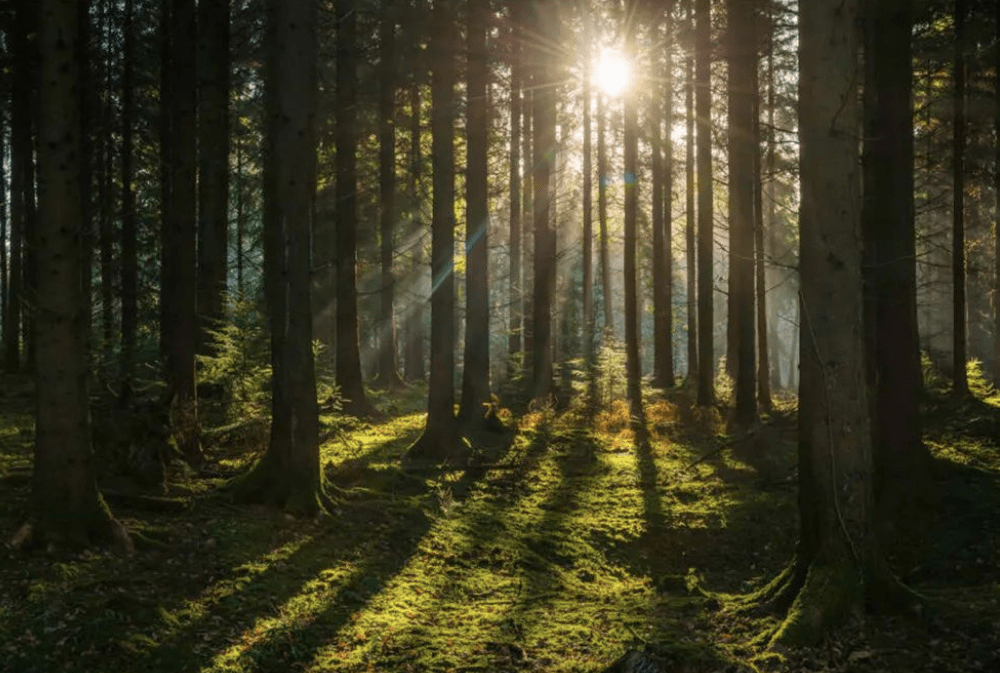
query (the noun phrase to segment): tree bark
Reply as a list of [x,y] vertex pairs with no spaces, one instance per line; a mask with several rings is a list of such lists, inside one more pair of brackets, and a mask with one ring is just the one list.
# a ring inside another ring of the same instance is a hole
[[[169,142],[169,204],[162,241],[164,255],[161,282],[161,333],[165,339],[167,377],[171,396],[171,424],[178,447],[189,462],[198,466],[204,459],[199,440],[195,368],[195,353],[197,329],[196,296],[197,265],[196,260],[196,93],[195,42],[196,13],[193,0],[173,0],[170,16],[170,95],[163,102],[168,105],[170,119]],[[170,325],[166,331],[162,325]]]
[[380,212],[380,251],[381,279],[379,346],[379,373],[380,383],[391,389],[399,389],[403,383],[398,371],[397,356],[397,336],[395,318],[395,275],[393,267],[394,247],[393,231],[397,220],[395,172],[395,33],[396,26],[395,0],[383,0],[382,15],[380,23],[379,154]]
[[136,333],[138,322],[138,259],[137,216],[134,190],[133,131],[135,113],[134,70],[135,48],[134,5],[133,0],[126,0],[123,27],[122,119],[121,181],[122,187],[121,305],[121,355],[122,403],[127,404],[131,397],[135,360]]
[[198,272],[197,299],[199,326],[199,353],[212,354],[215,349],[209,332],[220,327],[225,318],[228,269],[229,161],[230,140],[229,117],[230,71],[229,45],[230,17],[229,0],[200,0],[198,8],[198,213]]
[[715,403],[714,380],[715,370],[713,340],[714,318],[714,221],[711,141],[711,101],[710,78],[711,52],[711,21],[709,0],[694,0],[695,18],[695,109],[697,133],[698,239],[697,251],[698,263],[698,346],[699,354],[697,402],[699,406],[710,406]]
[[[624,138],[623,150],[625,193],[624,212],[624,291],[625,301],[624,312],[625,320],[626,382],[631,421],[639,437],[643,436],[645,424],[641,390],[641,370],[638,341],[638,311],[636,249],[636,235],[638,208],[638,113],[634,95],[625,95],[623,116]],[[626,53],[635,54],[634,28],[626,38]]]
[[[594,333],[595,329],[593,277],[593,189],[592,140],[592,69],[589,58],[585,63],[583,73],[582,100],[583,113],[582,180],[582,213],[583,297],[583,351],[585,365],[589,371],[593,368],[595,351]],[[590,0],[583,0],[584,42],[588,50],[593,43],[593,20]]]
[[124,529],[113,519],[96,486],[90,441],[89,401],[87,393],[87,362],[81,316],[84,305],[82,294],[80,244],[79,136],[77,87],[78,83],[75,43],[78,37],[77,4],[68,0],[42,0],[39,40],[41,85],[39,128],[39,191],[41,211],[38,224],[40,246],[38,252],[40,309],[37,324],[37,421],[33,476],[31,541],[80,545],[111,539],[130,551],[131,545]]
[[[650,97],[649,122],[650,143],[652,152],[651,161],[652,192],[651,197],[652,255],[653,276],[652,280],[654,324],[653,331],[653,386],[664,388],[671,384],[665,371],[670,339],[670,327],[666,316],[669,303],[666,272],[667,258],[664,218],[664,179],[661,98],[666,91],[653,83],[653,91]],[[650,27],[652,42],[659,43],[662,38],[662,27],[658,11],[653,11]],[[658,58],[654,57],[653,68],[657,70]],[[669,122],[666,129],[669,143]]]
[[[96,99],[96,110],[98,126],[96,149],[97,172],[98,234],[99,264],[101,276],[100,290],[101,304],[101,343],[102,361],[110,363],[113,351],[115,327],[114,320],[114,225],[113,144],[112,131],[113,127],[112,86],[112,53],[110,48],[101,50],[97,72],[98,84]],[[109,3],[105,0],[100,3],[100,16],[98,28],[98,42],[103,43],[110,38],[112,28]]]
[[[685,60],[685,115],[686,123],[685,146],[685,236],[686,270],[687,326],[687,360],[688,364],[687,379],[692,386],[696,384],[699,359],[698,352],[698,310],[696,290],[697,286],[696,271],[697,267],[695,225],[696,219],[695,147],[694,80],[694,59],[692,55],[693,49],[688,49]],[[693,34],[693,12],[694,0],[687,0],[685,23],[687,34]]]
[[966,366],[967,357],[965,240],[964,221],[965,161],[964,156],[966,140],[965,98],[966,94],[965,27],[967,9],[966,0],[956,0],[954,9],[955,31],[953,86],[953,213],[952,246],[953,322],[953,344],[954,394],[963,395],[968,393]]
[[267,7],[265,98],[267,126],[264,172],[264,217],[265,287],[271,331],[272,393],[272,423],[268,450],[252,469],[234,482],[236,499],[275,505],[294,515],[311,516],[332,504],[325,494],[319,456],[318,410],[312,344],[312,312],[310,298],[311,251],[310,246],[316,178],[317,48],[315,3],[269,0]]
[[464,459],[454,412],[455,326],[454,234],[455,227],[455,167],[454,148],[456,64],[455,57],[458,46],[458,30],[454,20],[455,0],[434,0],[430,51],[432,108],[431,112],[433,201],[432,206],[432,240],[431,349],[427,421],[421,437],[409,447],[404,457],[405,463],[460,461]]
[[598,180],[598,213],[600,244],[600,256],[603,308],[604,318],[604,333],[606,338],[614,338],[614,323],[611,279],[610,274],[610,241],[608,227],[608,196],[607,192],[608,182],[610,178],[606,142],[606,130],[607,124],[605,108],[605,96],[599,92],[597,98],[598,148],[597,146]]
[[729,73],[728,96],[729,122],[729,185],[730,253],[732,277],[730,285],[731,311],[735,312],[737,329],[736,406],[736,421],[746,428],[757,419],[756,378],[754,267],[755,181],[754,106],[757,63],[753,0],[726,0],[729,26]]
[[357,133],[357,14],[355,0],[336,0],[337,27],[336,110],[336,338],[336,382],[344,399],[344,411],[351,415],[366,416],[374,411],[367,400],[362,377],[359,345],[356,272],[357,258],[357,174],[356,167],[358,138]]
[[482,419],[490,396],[490,376],[489,322],[490,300],[488,282],[488,239],[489,221],[487,171],[488,130],[487,103],[488,69],[486,40],[490,5],[476,0],[467,0],[467,126],[466,221],[466,327],[462,385],[459,415],[460,420],[470,422]]
[[994,328],[994,379],[1000,382],[1000,4],[996,4],[995,16],[995,40],[994,69],[995,79],[994,88],[995,164],[994,177],[995,211],[994,241],[995,245],[994,254],[995,272],[993,294]]
[[82,294],[84,303],[83,318],[84,345],[89,355],[92,326],[92,305],[93,283],[92,271],[93,259],[93,164],[94,150],[92,117],[96,107],[96,99],[91,62],[92,57],[91,0],[81,0],[78,5],[78,40],[77,44],[80,84],[78,92],[78,116],[80,128],[80,152],[79,175],[81,224],[81,268]]
[[521,261],[522,220],[521,215],[522,181],[521,174],[522,82],[523,76],[522,13],[520,0],[510,0],[508,4],[511,19],[510,44],[511,89],[510,110],[511,128],[509,150],[510,159],[509,186],[510,201],[509,210],[509,294],[510,298],[509,319],[508,356],[512,359],[522,351],[522,295],[523,291]]
[[[760,117],[760,96],[757,51],[755,46],[754,59],[755,63],[752,75],[753,107],[752,125],[754,201],[754,262],[756,294],[757,368],[757,399],[760,409],[765,412],[771,411],[772,405],[770,386],[770,369],[766,273],[766,261],[764,245],[763,193]],[[762,19],[759,9],[755,8],[754,27],[759,26]]]
[[[422,227],[421,219],[423,159],[422,154],[421,100],[420,89],[424,76],[424,67],[420,39],[414,39],[412,54],[412,77],[409,90],[410,154],[409,194],[413,231],[418,232]],[[407,377],[414,381],[423,381],[426,377],[425,362],[425,313],[422,299],[416,303],[408,319],[407,342],[405,357],[405,368]],[[423,247],[422,242],[416,249],[414,262],[422,277],[424,272]],[[416,14],[418,9],[415,5],[412,11]]]

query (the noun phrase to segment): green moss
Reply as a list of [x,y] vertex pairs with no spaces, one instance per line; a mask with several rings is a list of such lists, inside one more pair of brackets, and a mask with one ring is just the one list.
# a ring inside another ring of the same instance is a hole
[[864,608],[865,587],[862,575],[855,563],[845,556],[841,555],[831,559],[819,558],[809,566],[804,583],[789,608],[783,623],[770,641],[770,647],[797,647],[814,645],[831,629],[840,625],[853,613],[860,613]]

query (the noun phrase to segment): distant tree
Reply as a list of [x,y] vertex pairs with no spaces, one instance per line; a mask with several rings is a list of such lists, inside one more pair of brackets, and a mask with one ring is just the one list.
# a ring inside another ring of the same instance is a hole
[[754,86],[757,66],[753,0],[727,0],[727,18],[729,26],[741,26],[741,30],[729,30],[728,58],[729,62],[728,95],[729,125],[729,208],[730,230],[730,323],[736,323],[736,420],[743,425],[753,423],[757,416],[756,391],[756,365],[754,307],[754,216],[756,191],[754,177],[754,99],[758,96]]
[[198,271],[197,301],[199,322],[199,351],[210,354],[212,346],[208,331],[217,328],[225,318],[225,297],[228,273],[229,185],[230,130],[229,125],[230,69],[229,45],[230,19],[229,0],[200,0],[198,7],[198,57],[197,72],[198,94]]
[[697,401],[700,406],[712,406],[715,400],[714,385],[714,373],[715,369],[713,340],[714,322],[714,272],[713,265],[714,235],[713,189],[711,143],[711,100],[710,77],[711,55],[711,29],[710,0],[694,0],[695,27],[694,31],[695,51],[695,113],[697,132],[697,141],[698,229],[697,261],[698,265],[698,345],[699,355]]
[[954,11],[955,36],[953,74],[953,185],[952,258],[953,346],[954,392],[960,395],[968,394],[968,384],[966,372],[967,353],[965,239],[965,175],[966,115],[965,107],[966,87],[966,62],[965,58],[967,5],[966,0],[955,0]]
[[38,4],[41,15],[39,41],[41,86],[38,124],[39,198],[39,284],[40,308],[37,319],[37,412],[32,497],[32,521],[17,534],[17,545],[45,542],[78,546],[112,539],[126,550],[132,549],[126,530],[113,518],[98,492],[91,454],[87,362],[81,314],[83,308],[80,245],[79,137],[77,88],[79,80],[75,47],[78,15],[76,3],[69,0],[43,0]]
[[866,19],[864,109],[864,181],[863,228],[866,251],[866,288],[869,382],[874,394],[873,438],[876,473],[876,495],[891,512],[903,504],[913,504],[926,487],[929,456],[921,441],[919,398],[922,377],[917,329],[916,288],[916,248],[914,218],[912,67],[911,32],[914,18],[909,0],[891,0],[869,4]]
[[466,218],[466,326],[462,384],[459,415],[460,420],[469,422],[483,418],[485,407],[490,398],[490,370],[489,325],[490,301],[488,281],[489,206],[488,201],[488,118],[487,114],[488,58],[486,42],[490,4],[476,0],[467,0],[467,125]]
[[[408,198],[414,232],[421,230],[421,209],[424,198],[422,191],[423,169],[421,95],[421,87],[425,79],[426,66],[423,49],[422,34],[416,31],[410,48],[411,62],[408,98],[410,137]],[[407,334],[404,358],[406,376],[411,380],[422,381],[426,378],[425,319],[425,313],[422,300],[413,307],[407,322]],[[420,2],[414,2],[409,9],[410,22],[416,25],[421,14]],[[417,246],[413,259],[418,268],[424,265],[423,244]]]
[[236,500],[275,505],[294,515],[311,516],[331,504],[324,492],[319,458],[318,411],[312,343],[312,315],[310,297],[311,254],[310,243],[316,182],[317,38],[317,9],[314,1],[268,0],[265,77],[266,123],[264,179],[264,215],[265,289],[271,334],[272,418],[269,446],[260,460],[234,483]]
[[[638,114],[636,102],[638,91],[632,91],[625,94],[623,116],[624,136],[623,151],[625,192],[624,215],[624,304],[625,327],[624,331],[626,358],[626,385],[632,422],[640,436],[645,426],[641,387],[641,367],[639,357],[638,335],[639,331],[637,285],[636,234],[638,210]],[[626,52],[634,55],[636,48],[635,27],[631,26],[626,37]]]
[[197,329],[196,296],[197,265],[196,260],[196,126],[195,5],[193,0],[173,0],[169,16],[169,61],[161,67],[168,68],[169,93],[160,99],[169,117],[169,136],[162,141],[167,143],[168,160],[165,165],[169,185],[162,232],[161,305],[161,342],[166,358],[166,375],[172,399],[171,413],[175,440],[187,461],[198,466],[204,459],[198,436],[198,417],[196,391],[195,358]]
[[357,8],[354,0],[337,0],[335,5],[337,21],[336,116],[336,350],[336,382],[345,400],[344,411],[353,415],[364,416],[374,412],[366,397],[362,376],[358,328],[357,275],[357,146],[358,142],[357,119]]
[[456,64],[455,57],[458,46],[458,31],[455,22],[455,0],[434,0],[430,51],[432,108],[431,112],[433,189],[431,273],[432,281],[430,374],[428,384],[428,412],[423,434],[407,450],[403,460],[413,462],[461,459],[458,427],[454,411],[455,327],[454,235],[455,223],[455,164],[454,149]]
[[395,41],[397,0],[383,0],[379,32],[380,52],[379,75],[379,155],[380,211],[380,249],[381,283],[378,341],[379,347],[379,382],[391,389],[400,388],[402,384],[397,362],[397,339],[395,317],[395,275],[393,267],[394,247],[394,231],[397,221],[396,196],[395,135],[395,100],[396,84]]

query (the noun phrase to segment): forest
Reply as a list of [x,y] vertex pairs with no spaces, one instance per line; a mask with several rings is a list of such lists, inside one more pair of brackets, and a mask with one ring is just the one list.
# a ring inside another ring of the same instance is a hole
[[0,0],[0,673],[368,671],[670,673],[1000,671],[1000,3],[987,0]]

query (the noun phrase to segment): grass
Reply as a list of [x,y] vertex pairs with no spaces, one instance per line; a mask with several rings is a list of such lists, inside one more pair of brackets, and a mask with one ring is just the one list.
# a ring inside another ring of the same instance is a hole
[[[896,571],[913,587],[940,600],[941,614],[921,625],[888,616],[856,621],[831,634],[822,648],[763,656],[754,640],[778,624],[775,615],[744,615],[730,608],[726,596],[750,592],[775,576],[792,555],[797,531],[794,404],[786,401],[771,415],[764,453],[719,448],[722,423],[719,414],[696,411],[683,392],[649,396],[650,445],[636,448],[624,404],[616,402],[592,419],[574,405],[564,412],[542,409],[514,416],[518,431],[473,438],[479,468],[412,474],[400,470],[399,456],[422,429],[422,389],[374,399],[392,414],[382,421],[349,424],[331,433],[321,452],[328,477],[344,496],[333,518],[314,521],[293,520],[264,508],[236,508],[214,496],[223,480],[174,475],[174,493],[194,498],[194,506],[181,514],[158,514],[115,508],[125,525],[162,545],[125,559],[100,552],[16,554],[0,549],[0,671],[226,672],[289,671],[602,671],[628,649],[647,649],[671,671],[797,670],[990,670],[1000,648],[1000,468],[993,423],[1000,427],[999,401],[987,398],[959,403],[937,394],[929,399],[927,440],[936,458],[940,499],[918,533],[901,533],[888,553]],[[0,412],[0,478],[30,464],[31,418],[23,401]],[[27,509],[28,485],[12,481],[0,494],[0,530],[13,533]],[[253,455],[213,453],[229,469],[244,469]]]

